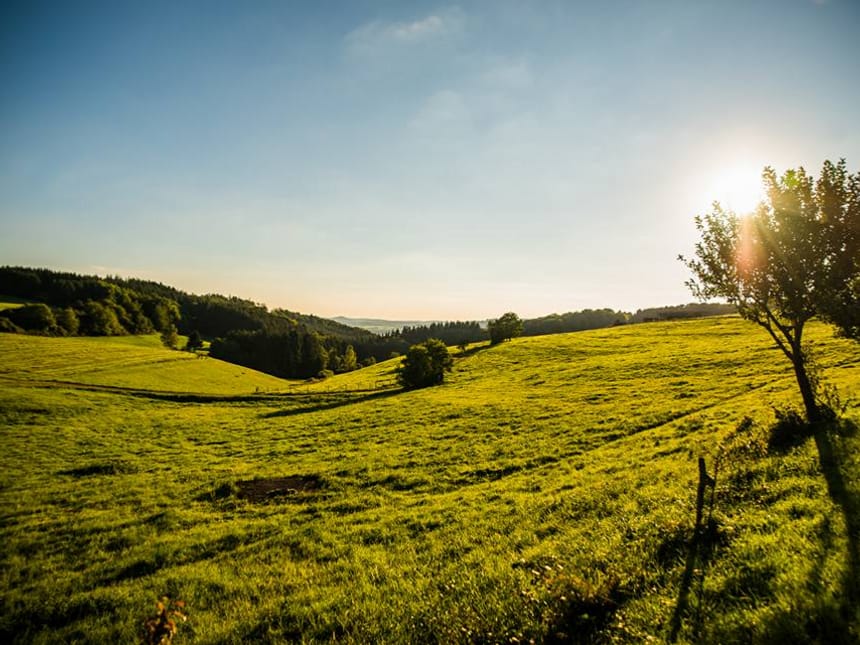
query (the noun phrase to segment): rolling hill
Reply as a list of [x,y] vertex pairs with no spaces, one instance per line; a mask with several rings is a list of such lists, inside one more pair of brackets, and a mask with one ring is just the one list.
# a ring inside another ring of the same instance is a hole
[[[851,642],[858,637],[858,447],[860,363],[856,345],[834,338],[824,325],[810,329],[825,376],[852,402],[831,433],[778,445],[767,442],[776,409],[799,404],[789,366],[757,328],[732,316],[524,338],[490,348],[482,344],[455,353],[455,368],[441,387],[403,393],[393,385],[394,360],[319,382],[282,381],[246,369],[159,348],[151,338],[71,339],[0,334],[0,415],[4,449],[0,455],[1,634],[5,642],[133,642],[162,594],[186,602],[189,621],[179,626],[178,642],[514,643],[519,642]],[[707,529],[693,538],[698,456],[717,479]]]

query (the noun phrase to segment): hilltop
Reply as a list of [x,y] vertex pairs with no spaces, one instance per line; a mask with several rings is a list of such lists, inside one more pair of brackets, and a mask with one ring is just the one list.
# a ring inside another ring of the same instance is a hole
[[[85,641],[130,643],[159,595],[185,600],[190,621],[179,626],[182,642],[555,642],[574,638],[604,642],[662,641],[675,631],[680,642],[849,642],[856,637],[857,538],[846,527],[856,526],[860,445],[848,429],[860,420],[860,356],[821,325],[811,329],[826,376],[852,401],[842,433],[821,446],[810,438],[781,448],[767,446],[774,409],[798,404],[792,375],[757,329],[735,317],[637,325],[466,348],[443,386],[405,393],[393,386],[393,360],[316,383],[291,382],[267,392],[269,378],[210,359],[179,359],[145,339],[55,339],[1,335],[0,408],[5,445],[0,462],[0,538],[3,542],[1,632],[5,642]],[[690,559],[698,456],[704,456],[710,473],[719,462],[708,551]],[[821,465],[820,450],[829,447],[839,466]],[[163,396],[164,391],[196,393],[192,398]]]

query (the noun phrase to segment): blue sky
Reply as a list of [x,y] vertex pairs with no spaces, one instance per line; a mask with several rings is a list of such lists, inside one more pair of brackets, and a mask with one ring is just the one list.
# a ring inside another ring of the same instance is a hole
[[0,263],[149,278],[195,292],[228,293],[303,312],[412,319],[487,318],[512,309],[525,317],[602,306],[626,309],[690,301],[677,253],[688,253],[696,237],[692,219],[717,197],[743,209],[753,196],[762,166],[805,167],[816,175],[824,159],[846,158],[853,172],[860,166],[860,38],[860,4],[854,0],[675,2],[645,2],[168,2],[3,2],[0,19]]

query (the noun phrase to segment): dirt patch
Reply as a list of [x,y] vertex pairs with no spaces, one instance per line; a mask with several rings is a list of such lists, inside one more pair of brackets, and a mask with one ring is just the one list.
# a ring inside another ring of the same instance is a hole
[[236,482],[236,497],[253,502],[262,502],[291,497],[302,497],[320,490],[324,487],[324,481],[318,476],[314,475],[308,476],[295,475],[290,476],[240,481]]

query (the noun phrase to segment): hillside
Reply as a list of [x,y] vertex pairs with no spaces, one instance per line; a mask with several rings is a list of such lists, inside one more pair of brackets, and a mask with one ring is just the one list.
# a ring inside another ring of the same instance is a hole
[[[393,388],[392,360],[313,384],[293,382],[271,396],[255,396],[269,378],[210,359],[174,358],[145,340],[61,339],[0,335],[0,424],[5,438],[0,464],[0,538],[3,542],[0,633],[6,642],[132,642],[160,594],[185,600],[190,621],[179,626],[180,642],[566,642],[662,642],[674,632],[679,642],[850,642],[857,637],[859,439],[844,422],[841,434],[768,450],[766,438],[775,405],[799,404],[789,367],[757,328],[734,317],[639,325],[517,340],[490,348],[478,344],[459,354],[444,386],[405,393]],[[846,417],[860,423],[860,358],[855,345],[833,338],[826,327],[810,329],[826,377],[853,401]],[[704,456],[711,473],[721,453],[708,550],[691,559],[698,456]],[[189,400],[141,396],[145,390],[233,395]]]
[[163,346],[158,336],[85,337],[65,338],[0,334],[0,354],[4,357],[0,367],[0,381],[47,386],[97,386],[146,392],[241,396],[254,393],[283,391],[289,388],[289,382],[249,369],[189,352],[170,350]]

